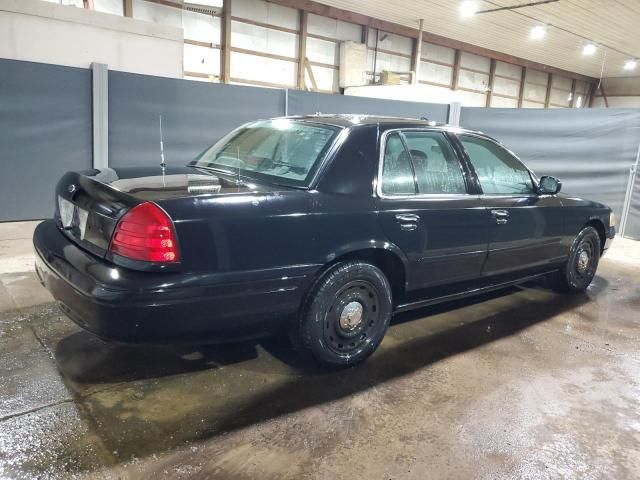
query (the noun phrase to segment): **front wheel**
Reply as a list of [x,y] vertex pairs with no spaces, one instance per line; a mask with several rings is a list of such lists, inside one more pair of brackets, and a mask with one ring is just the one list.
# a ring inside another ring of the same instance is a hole
[[565,266],[560,270],[551,276],[552,284],[555,290],[567,293],[583,292],[590,284],[594,278],[600,257],[601,249],[601,244],[598,232],[592,226],[586,226],[578,234],[571,248],[568,260]]
[[381,270],[375,266],[361,261],[347,261],[334,266],[323,274],[312,289],[299,317],[292,326],[290,334],[293,344],[303,356],[311,357],[324,366],[331,367],[341,367],[354,365],[364,360],[376,350],[383,338],[389,325],[392,312],[391,288],[387,278]]

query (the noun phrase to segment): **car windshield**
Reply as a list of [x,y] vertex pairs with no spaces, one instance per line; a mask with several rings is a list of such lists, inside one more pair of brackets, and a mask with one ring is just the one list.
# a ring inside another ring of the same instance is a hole
[[317,124],[289,119],[276,119],[254,122],[243,126],[227,135],[207,150],[190,165],[196,167],[223,170],[235,175],[269,181],[274,183],[295,186],[306,186],[317,169],[321,160],[340,129],[333,126]]

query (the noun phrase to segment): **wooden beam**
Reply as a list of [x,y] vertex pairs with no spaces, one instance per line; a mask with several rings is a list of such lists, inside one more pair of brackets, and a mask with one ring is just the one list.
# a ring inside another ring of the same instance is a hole
[[456,50],[455,52],[452,78],[451,89],[456,90],[458,89],[459,77],[461,57],[461,50]]
[[593,103],[597,88],[597,84],[595,83],[591,83],[589,89],[589,94],[588,92],[589,97],[588,106],[589,108],[593,108]]
[[575,108],[576,100],[576,90],[577,82],[574,78],[572,82],[571,93],[571,98],[569,106],[569,108]]
[[492,59],[491,62],[490,68],[488,88],[486,96],[486,107],[491,107],[492,100],[495,81],[495,75],[497,63],[496,59]]
[[549,109],[551,96],[552,86],[553,76],[552,74],[548,74],[548,79],[546,88],[545,103],[545,108]]
[[123,0],[123,13],[125,17],[133,17],[133,0]]
[[412,56],[412,68],[413,74],[412,83],[417,84],[420,72],[420,67],[422,55],[422,40],[423,26],[424,20],[420,18],[419,23],[419,34],[418,38],[414,39],[413,43]]
[[231,47],[229,51],[243,54],[256,56],[285,61],[296,63],[297,62],[297,58],[282,55],[259,51],[246,49],[237,47]]
[[231,4],[232,0],[223,0],[223,7],[221,27],[221,48],[220,52],[221,56],[221,60],[220,64],[221,68],[221,81],[224,83],[229,83],[231,78],[230,71],[231,43]]
[[369,31],[369,27],[365,25],[361,25],[361,43],[362,43],[368,47]]
[[523,66],[522,69],[518,99],[518,108],[522,108],[523,104],[524,96],[524,92],[526,80],[527,67]]
[[287,28],[272,24],[253,20],[235,16],[232,16],[230,20],[246,24],[279,31],[287,33],[296,34],[296,36],[299,32],[299,30]]
[[185,44],[193,45],[198,46],[209,48],[219,49],[220,45],[218,44],[196,40],[185,38],[184,41]]
[[[391,33],[411,38],[418,38],[419,33],[418,29],[397,24],[350,11],[318,3],[312,0],[270,0],[270,2],[296,9],[301,9],[314,14],[379,29]],[[495,59],[504,62],[559,75],[574,79],[592,82],[595,78],[587,76],[542,64],[507,54],[427,32],[423,32],[423,41]]]
[[601,82],[600,86],[600,90],[605,103],[605,107],[608,108],[609,108],[608,98],[607,97],[605,92],[604,85],[603,86]]
[[304,65],[305,63],[305,68],[306,68],[309,75],[309,78],[311,82],[313,91],[318,91],[318,88],[314,74],[310,64],[307,57],[306,59],[305,57]]
[[305,89],[305,71],[306,49],[308,22],[308,12],[301,10],[299,12],[299,30],[298,51],[297,80],[296,85],[298,89]]

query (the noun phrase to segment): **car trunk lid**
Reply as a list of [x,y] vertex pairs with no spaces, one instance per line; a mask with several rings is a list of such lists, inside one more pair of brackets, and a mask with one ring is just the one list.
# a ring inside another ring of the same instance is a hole
[[80,246],[103,258],[107,253],[112,236],[120,218],[134,206],[147,201],[159,203],[172,199],[193,196],[264,192],[279,189],[279,187],[253,183],[249,184],[242,183],[227,175],[219,174],[190,167],[134,167],[130,168],[94,170],[79,172],[68,172],[59,182],[56,189],[55,214],[56,222],[64,234]]

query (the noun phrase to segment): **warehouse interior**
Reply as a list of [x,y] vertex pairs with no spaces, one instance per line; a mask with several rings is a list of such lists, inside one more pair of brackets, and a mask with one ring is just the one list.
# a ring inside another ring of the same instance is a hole
[[[439,478],[637,478],[640,467],[640,357],[638,353],[640,293],[640,47],[640,4],[632,0],[133,0],[0,0],[0,478],[249,478],[262,479]],[[413,118],[494,136],[538,175],[552,175],[562,180],[562,193],[607,204],[617,219],[616,236],[584,294],[557,294],[538,281],[395,315],[379,350],[363,364],[331,372],[311,365],[290,349],[287,338],[277,336],[228,344],[132,345],[102,340],[71,322],[35,273],[33,237],[36,226],[54,215],[56,182],[68,171],[109,171],[127,167],[184,166],[237,126],[259,119],[323,114]]]

